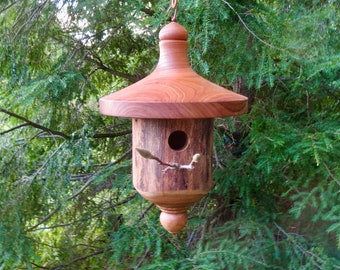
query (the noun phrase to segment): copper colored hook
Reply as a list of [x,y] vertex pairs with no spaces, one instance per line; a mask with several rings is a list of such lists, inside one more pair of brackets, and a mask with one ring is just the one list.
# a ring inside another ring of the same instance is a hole
[[173,9],[177,9],[178,1],[179,0],[171,0],[171,6]]
[[[178,0],[171,0],[171,4],[168,9],[168,11],[167,9],[168,15],[171,19],[171,21],[175,22],[176,20],[177,11],[178,5]],[[173,10],[173,12],[170,11]]]

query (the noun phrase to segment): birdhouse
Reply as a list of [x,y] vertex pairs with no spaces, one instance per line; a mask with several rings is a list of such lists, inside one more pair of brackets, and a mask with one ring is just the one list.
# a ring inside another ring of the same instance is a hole
[[247,112],[247,98],[217,85],[201,77],[191,69],[187,55],[187,42],[188,34],[185,28],[176,22],[172,22],[163,27],[159,34],[160,42],[160,52],[159,61],[154,71],[143,79],[121,90],[101,98],[99,102],[100,112],[105,115],[128,118],[132,118],[132,143],[133,185],[143,198],[152,202],[161,210],[160,221],[164,228],[175,235],[186,225],[188,208],[208,193],[212,185],[212,157],[214,117],[234,116]]

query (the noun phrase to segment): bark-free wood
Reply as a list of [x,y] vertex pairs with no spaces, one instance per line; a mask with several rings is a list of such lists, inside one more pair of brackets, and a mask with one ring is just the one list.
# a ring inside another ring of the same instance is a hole
[[173,234],[176,234],[186,225],[188,217],[187,216],[185,213],[181,213],[175,214],[173,213],[161,212],[160,217],[160,222],[165,229],[169,232]]
[[[146,199],[154,203],[161,209],[160,222],[169,232],[175,234],[184,227],[187,221],[186,210],[194,203],[208,193],[212,185],[212,165],[211,160],[213,140],[213,118],[227,116],[238,115],[247,112],[247,98],[243,96],[223,88],[201,77],[191,69],[187,56],[187,31],[179,24],[172,22],[164,27],[160,32],[160,55],[157,67],[149,76],[134,84],[100,99],[99,105],[101,114],[113,116],[133,118],[133,183],[137,191]],[[201,158],[193,169],[166,169],[155,160],[171,164],[185,165],[190,164],[195,154],[200,154]]]
[[[186,224],[185,213],[190,206],[208,193],[212,185],[212,168],[211,157],[213,141],[213,119],[188,119],[182,120],[160,119],[156,120],[152,119],[133,119],[133,183],[137,191],[146,199],[154,203],[164,212],[170,215],[161,215],[161,222],[166,228],[169,232],[175,233]],[[195,163],[195,168],[191,170],[184,169],[161,171],[166,167],[160,165],[156,160],[143,158],[135,149],[138,148],[147,150],[164,162],[170,163],[173,162],[183,165],[189,164],[194,154],[199,153],[201,157],[198,163]],[[169,138],[172,133],[177,131],[183,131],[187,136],[187,140],[184,147],[179,150],[174,150],[169,144]]]
[[105,115],[135,118],[173,119],[202,118],[211,118],[235,115],[246,113],[247,109],[247,98],[217,85],[201,77],[191,69],[187,56],[187,31],[182,26],[175,22],[171,22],[160,31],[160,55],[158,64],[155,70],[148,76],[140,81],[121,90],[113,93],[100,99],[100,112]]

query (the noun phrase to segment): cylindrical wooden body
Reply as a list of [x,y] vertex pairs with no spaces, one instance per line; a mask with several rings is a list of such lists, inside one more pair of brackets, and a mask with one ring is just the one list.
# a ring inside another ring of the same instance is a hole
[[[212,160],[211,162],[213,139],[213,119],[133,119],[133,183],[135,188],[144,198],[154,203],[164,212],[174,214],[185,213],[189,206],[207,194],[211,188],[212,184]],[[136,148],[145,149],[164,162],[169,163],[176,163],[182,165],[186,165],[190,163],[194,154],[198,153],[201,157],[198,163],[194,164],[195,169],[166,170],[164,173],[165,166],[160,165],[156,160],[143,158],[136,150]]]

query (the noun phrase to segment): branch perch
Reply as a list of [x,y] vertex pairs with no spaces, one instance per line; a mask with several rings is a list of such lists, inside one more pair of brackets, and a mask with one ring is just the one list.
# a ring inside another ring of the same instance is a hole
[[194,169],[194,163],[198,163],[200,159],[201,156],[198,153],[194,154],[190,163],[186,165],[181,165],[177,163],[168,163],[164,162],[157,157],[152,154],[148,150],[137,148],[136,147],[137,152],[143,157],[147,159],[152,159],[156,160],[159,164],[163,166],[167,166],[166,168],[161,171],[165,172],[169,170],[175,170],[186,169],[190,170]]

